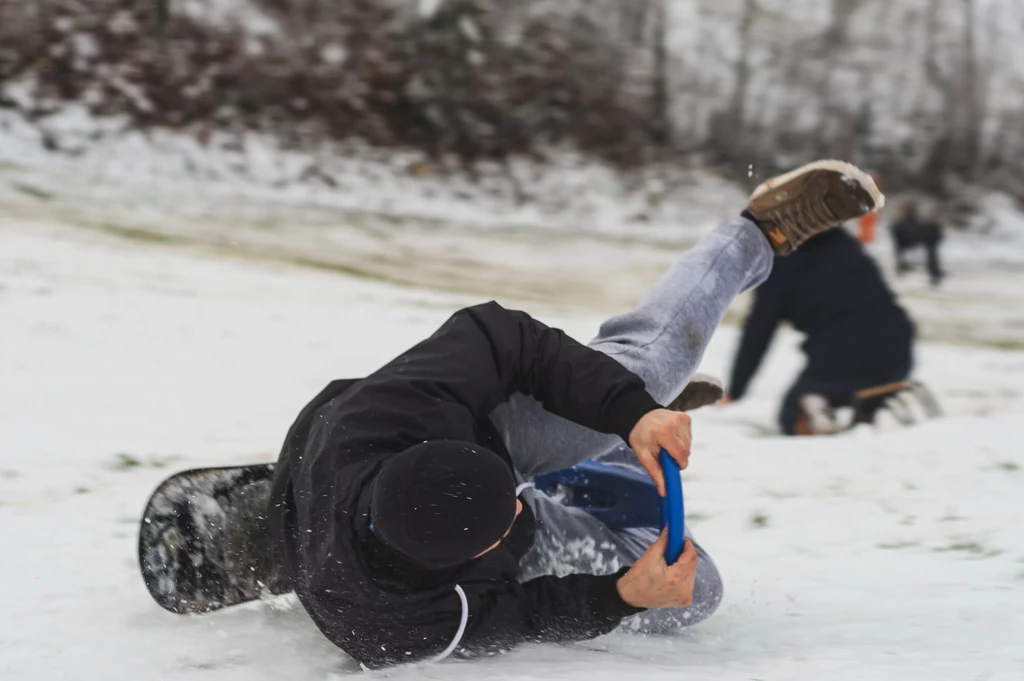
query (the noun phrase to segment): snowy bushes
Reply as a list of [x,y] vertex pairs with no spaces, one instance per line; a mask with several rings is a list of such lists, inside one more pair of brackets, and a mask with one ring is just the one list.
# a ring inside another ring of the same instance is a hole
[[408,145],[469,160],[530,152],[547,144],[568,142],[583,150],[624,164],[642,160],[650,147],[650,113],[643,98],[622,96],[624,68],[628,58],[595,23],[581,23],[581,17],[542,16],[522,22],[518,36],[502,33],[502,11],[487,11],[482,2],[446,2],[426,17],[414,14],[406,8],[373,0],[238,0],[230,6],[223,0],[176,2],[172,0],[0,0],[0,84],[14,84],[0,105],[17,106],[30,115],[43,115],[70,101],[82,102],[96,115],[125,115],[141,126],[248,128],[274,131],[290,143],[311,143],[324,137],[357,137],[378,145]]
[[122,116],[139,126],[162,126],[196,131],[255,129],[271,132],[288,144],[311,146],[324,139],[359,138],[381,147],[405,146],[468,160],[537,154],[553,145],[569,146],[624,167],[696,152],[742,177],[751,163],[760,174],[820,156],[840,156],[879,170],[888,189],[918,188],[951,195],[962,182],[989,184],[1024,197],[1024,3],[1013,0],[411,0],[0,0],[0,103],[37,117],[73,101],[97,114]]

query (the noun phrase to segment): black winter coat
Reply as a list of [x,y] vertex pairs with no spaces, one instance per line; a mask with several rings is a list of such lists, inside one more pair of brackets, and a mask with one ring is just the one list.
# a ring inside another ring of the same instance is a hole
[[771,275],[756,291],[753,306],[746,320],[729,387],[730,396],[737,400],[743,397],[767,350],[779,323],[786,320],[807,336],[802,347],[808,358],[808,372],[817,380],[868,386],[891,380],[892,367],[910,367],[914,327],[884,280],[874,261],[844,228],[831,230],[811,239],[791,256],[776,257]]
[[385,460],[424,440],[446,439],[476,442],[513,463],[488,415],[515,392],[534,396],[551,412],[598,431],[627,437],[641,416],[659,406],[646,391],[642,380],[616,361],[519,312],[508,311],[493,302],[457,312],[435,334],[363,380],[332,382],[302,411],[287,436],[276,470],[270,505],[272,534],[298,597],[320,630],[333,642],[369,668],[414,661],[442,652],[456,636],[463,610],[457,584],[468,598],[468,625],[458,648],[471,653],[503,649],[524,641],[583,641],[612,631],[624,617],[641,611],[623,602],[615,585],[620,575],[541,577],[522,584],[516,580],[519,560],[533,543],[535,520],[527,506],[500,547],[454,570],[430,571],[419,568],[377,541],[368,528],[369,485]]

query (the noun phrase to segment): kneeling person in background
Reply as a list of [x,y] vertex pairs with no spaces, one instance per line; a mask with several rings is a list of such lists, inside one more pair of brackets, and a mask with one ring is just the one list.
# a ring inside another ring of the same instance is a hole
[[[743,399],[781,322],[788,322],[807,336],[802,346],[808,363],[784,397],[778,420],[783,433],[802,435],[835,433],[843,428],[835,419],[834,409],[859,405],[855,420],[870,423],[883,402],[874,393],[887,386],[901,387],[912,371],[915,328],[905,311],[900,307],[877,266],[854,237],[841,227],[814,237],[790,258],[778,259],[769,278],[756,290],[753,304],[745,323],[730,382],[729,399]],[[871,397],[860,401],[858,393]]]

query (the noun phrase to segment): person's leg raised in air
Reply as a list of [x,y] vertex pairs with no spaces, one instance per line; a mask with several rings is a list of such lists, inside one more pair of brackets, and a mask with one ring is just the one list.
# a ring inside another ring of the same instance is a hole
[[[613,357],[644,380],[651,395],[666,405],[682,394],[701,359],[711,337],[736,295],[761,283],[769,275],[775,254],[787,255],[812,236],[880,207],[885,201],[870,177],[850,164],[824,160],[771,179],[756,189],[741,216],[727,220],[681,256],[631,311],[605,321],[590,346]],[[658,535],[655,528],[632,528],[615,531],[580,509],[568,507],[536,491],[524,494],[538,520],[537,543],[520,563],[523,580],[543,574],[610,573],[637,560]],[[546,412],[535,399],[518,394],[491,415],[507,445],[522,480],[591,460],[643,470],[627,447],[617,437],[598,434]],[[692,604],[686,608],[651,611],[631,618],[626,627],[642,631],[662,632],[697,623],[715,611],[722,597],[722,581],[709,555],[695,543],[700,559]]]

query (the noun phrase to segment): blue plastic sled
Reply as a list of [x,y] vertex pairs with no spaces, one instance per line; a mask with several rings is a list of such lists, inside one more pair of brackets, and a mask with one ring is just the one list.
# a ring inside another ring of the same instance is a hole
[[564,504],[584,510],[614,530],[635,527],[668,527],[668,546],[666,552],[666,563],[673,564],[683,551],[685,532],[685,520],[684,503],[679,465],[662,449],[659,459],[666,479],[666,497],[660,497],[654,484],[647,475],[631,469],[590,461],[584,462],[572,468],[538,476],[534,480],[537,489],[553,496],[562,496]]

